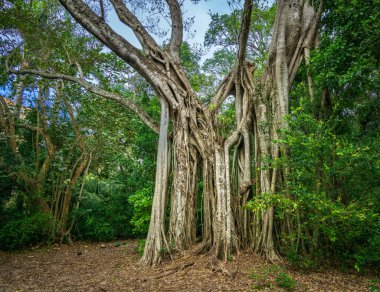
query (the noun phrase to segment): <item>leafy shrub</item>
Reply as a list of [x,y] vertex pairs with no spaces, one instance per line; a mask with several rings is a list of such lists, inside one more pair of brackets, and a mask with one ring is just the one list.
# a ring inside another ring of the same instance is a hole
[[380,290],[380,280],[376,279],[372,279],[370,285],[371,283],[370,288],[370,292],[379,292]]
[[374,268],[375,272],[380,273],[380,222],[376,222],[372,229],[368,228],[369,232],[372,232],[367,235],[367,239],[365,244],[359,245],[355,248],[356,251],[353,256],[355,260],[355,268],[357,271],[361,271],[363,266],[371,266]]
[[110,241],[116,238],[115,234],[115,230],[111,224],[107,222],[100,220],[96,219],[95,217],[91,216],[82,224],[82,232],[84,232],[84,234],[83,238],[96,241]]
[[311,269],[321,263],[326,263],[327,259],[346,268],[352,267],[361,272],[368,268],[379,266],[380,227],[379,214],[380,207],[378,178],[380,174],[380,137],[377,133],[365,136],[354,131],[343,132],[342,117],[332,117],[327,120],[318,120],[310,110],[311,106],[306,100],[301,100],[297,108],[293,109],[292,116],[288,118],[288,128],[284,130],[278,143],[290,151],[288,156],[275,161],[279,168],[288,167],[287,187],[285,192],[258,196],[248,203],[246,207],[255,211],[274,206],[276,219],[281,223],[285,217],[291,222],[292,230],[281,233],[280,249],[293,266],[304,269]]
[[286,289],[292,290],[296,287],[297,283],[297,281],[290,275],[286,273],[282,272],[277,275],[276,279],[275,279],[278,285],[278,286],[282,287]]
[[275,265],[263,265],[259,269],[255,269],[251,272],[250,277],[251,279],[255,281],[255,283],[252,287],[252,289],[257,290],[261,290],[267,288],[272,288],[273,284],[273,280],[278,274],[279,273],[284,271],[283,267]]
[[255,270],[251,272],[250,277],[251,279],[255,281],[255,283],[252,287],[252,289],[257,290],[259,290],[267,288],[271,288],[271,282],[268,276],[269,271],[265,268],[264,267],[261,271],[257,271]]
[[293,290],[296,286],[297,282],[291,275],[287,274],[282,266],[272,265],[265,265],[257,269],[253,270],[250,275],[250,278],[256,282],[251,289],[260,290],[268,288],[272,288],[276,281],[278,286],[289,290]]
[[18,249],[26,247],[40,243],[48,242],[51,237],[53,219],[50,214],[39,213],[35,213],[30,216],[12,220],[5,224],[0,230],[0,249],[11,250]]
[[316,267],[316,261],[311,256],[307,255],[302,255],[298,253],[293,249],[289,249],[286,254],[286,258],[291,266],[298,269],[305,270],[310,270]]
[[150,220],[150,216],[152,205],[152,192],[151,188],[144,188],[139,190],[128,198],[128,201],[133,207],[134,212],[130,223],[134,226],[133,232],[138,235],[143,235],[147,234],[149,226]]
[[108,241],[117,238],[121,238],[132,237],[132,228],[129,222],[132,214],[130,205],[127,200],[129,196],[122,192],[121,188],[116,182],[109,180],[103,180],[91,179],[85,186],[81,200],[80,206],[74,215],[77,220],[77,224],[73,231],[75,236],[84,239],[94,241]]

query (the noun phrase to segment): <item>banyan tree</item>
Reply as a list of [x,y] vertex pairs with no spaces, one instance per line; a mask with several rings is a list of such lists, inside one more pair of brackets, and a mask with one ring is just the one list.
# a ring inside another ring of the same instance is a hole
[[[274,207],[253,212],[243,208],[249,199],[256,196],[265,196],[278,192],[283,186],[287,173],[286,169],[279,169],[271,162],[288,154],[289,150],[281,148],[277,142],[280,129],[286,127],[285,117],[289,112],[289,92],[302,61],[309,62],[311,48],[315,42],[317,25],[321,12],[321,3],[315,3],[308,0],[279,0],[265,67],[261,74],[255,71],[258,67],[246,58],[253,0],[245,0],[242,12],[238,50],[232,70],[223,80],[210,101],[206,103],[193,89],[181,63],[179,54],[184,32],[182,1],[172,0],[159,0],[151,1],[169,13],[171,21],[170,40],[163,45],[159,44],[130,7],[130,1],[110,0],[110,6],[124,25],[132,30],[140,43],[141,48],[136,47],[127,39],[119,34],[105,21],[102,0],[97,8],[81,0],[58,0],[76,21],[145,79],[153,89],[161,104],[161,116],[159,125],[135,102],[114,92],[107,91],[79,76],[66,75],[59,72],[45,72],[32,67],[17,71],[8,65],[8,71],[21,74],[36,74],[46,78],[60,79],[77,83],[87,90],[106,98],[115,100],[131,110],[154,131],[159,134],[155,186],[150,225],[142,261],[148,264],[158,264],[162,259],[162,250],[175,249],[180,251],[189,248],[196,240],[196,209],[198,205],[202,206],[202,227],[198,252],[209,252],[220,259],[224,259],[244,248],[250,247],[271,261],[279,260],[274,233]],[[227,98],[234,100],[236,127],[228,137],[222,136],[218,117]],[[170,201],[170,217],[167,225],[165,215]],[[312,91],[312,78],[308,76],[310,91]],[[198,188],[201,181],[203,188]]]

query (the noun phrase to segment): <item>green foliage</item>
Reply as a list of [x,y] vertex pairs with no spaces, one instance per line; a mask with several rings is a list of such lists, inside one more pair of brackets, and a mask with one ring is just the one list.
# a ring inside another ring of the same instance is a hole
[[285,214],[294,212],[297,207],[298,209],[297,203],[293,200],[287,198],[281,194],[264,193],[259,196],[255,197],[247,203],[245,207],[255,212],[268,210],[271,207],[275,206],[277,213],[278,217],[283,217]]
[[320,50],[314,52],[312,58],[312,64],[311,68],[314,80],[320,89],[328,90],[332,109],[341,117],[342,121],[340,130],[360,132],[364,134],[372,132],[376,133],[379,127],[379,100],[380,73],[379,69],[380,61],[378,48],[380,41],[380,2],[371,0],[355,1],[334,0],[324,4],[326,12],[322,15],[322,28],[320,32]]
[[286,252],[285,256],[289,264],[294,268],[299,269],[303,271],[313,270],[317,267],[317,263],[313,256],[309,255],[303,255],[299,253],[293,248],[289,248]]
[[182,42],[180,49],[180,57],[181,63],[192,87],[197,93],[205,99],[209,98],[212,93],[210,87],[212,83],[212,77],[206,75],[202,72],[201,67],[201,58],[203,51],[201,47],[196,45],[190,46],[190,44],[186,42]]
[[280,287],[290,290],[296,289],[297,282],[290,274],[286,273],[284,268],[282,266],[272,265],[265,265],[260,267],[260,269],[255,268],[250,274],[250,278],[256,282],[252,287],[252,289],[256,290],[269,289],[273,289],[275,284]]
[[372,279],[371,281],[370,292],[379,292],[380,290],[380,281],[377,279]]
[[288,290],[292,290],[296,288],[297,282],[292,276],[286,273],[282,272],[278,274],[275,280],[279,286]]
[[252,287],[252,289],[259,290],[272,287],[271,278],[270,280],[271,272],[271,268],[268,266],[263,266],[263,268],[261,270],[255,269],[250,273],[250,278],[255,281],[255,283]]
[[[215,60],[219,60],[220,66],[223,64],[232,66],[234,64],[227,61],[234,56],[238,48],[238,38],[241,21],[241,9],[232,8],[232,13],[220,15],[219,13],[211,14],[211,22],[205,36],[204,46],[208,47],[212,45],[220,47],[214,56]],[[253,5],[251,20],[250,35],[249,35],[247,52],[248,58],[254,62],[256,66],[261,67],[265,61],[270,39],[271,28],[274,22],[275,13],[276,9],[275,5],[269,6],[263,1],[256,1]]]
[[[276,217],[280,219],[286,216],[297,222],[295,211],[299,214],[300,234],[294,229],[294,234],[283,234],[282,239],[287,243],[284,251],[293,265],[303,268],[312,268],[317,260],[328,257],[348,263],[359,271],[366,266],[377,266],[379,262],[379,229],[380,210],[378,177],[380,176],[379,136],[371,134],[363,137],[351,132],[345,133],[338,133],[342,120],[333,116],[330,120],[317,120],[313,114],[307,112],[311,109],[309,102],[304,101],[297,107],[287,121],[289,126],[283,133],[282,139],[278,141],[282,146],[291,149],[290,155],[282,160],[277,166],[289,168],[287,185],[282,194],[273,194],[257,198],[247,205],[252,208],[268,208],[268,206],[276,206]],[[294,250],[291,242],[295,242],[296,237],[300,241],[298,247],[303,246],[302,254]]]
[[128,198],[128,202],[132,205],[134,212],[133,216],[131,219],[131,224],[134,226],[133,231],[136,234],[142,235],[147,234],[149,226],[151,209],[153,200],[152,194],[152,190],[149,188],[145,188],[139,190]]
[[114,239],[115,239],[115,230],[111,224],[98,219],[96,219],[92,216],[85,221],[81,227],[82,231],[83,235],[84,234],[83,238],[86,239],[93,241],[110,241]]
[[11,250],[22,248],[42,243],[48,242],[51,236],[53,221],[52,217],[48,214],[36,213],[31,215],[18,218],[10,221],[0,228],[0,249]]
[[[96,159],[92,165],[93,169],[88,181],[86,181],[83,194],[77,214],[73,214],[77,219],[77,223],[73,231],[77,238],[92,240],[108,240],[114,238],[131,238],[145,236],[149,224],[152,192],[155,167],[155,154],[157,142],[157,136],[137,119],[124,112],[119,106],[103,100],[98,99],[89,104],[85,102],[82,110],[86,117],[85,122],[94,130],[94,134],[99,141]],[[135,99],[153,116],[157,116],[159,109],[157,102],[142,89],[142,94]],[[100,226],[101,233],[95,233],[96,226],[91,228],[91,224]],[[100,104],[105,111],[96,111]],[[138,89],[143,85],[136,82]],[[95,128],[93,124],[100,123]],[[113,119],[108,118],[112,115]]]
[[234,105],[233,103],[229,103],[225,105],[224,106],[223,111],[218,117],[218,123],[220,130],[221,135],[224,137],[228,137],[236,126],[236,122],[234,109]]
[[221,49],[219,50],[215,51],[212,58],[205,60],[204,65],[203,63],[202,69],[208,73],[211,74],[218,76],[226,76],[229,72],[234,64],[236,58],[235,54],[226,50]]
[[132,211],[128,204],[127,196],[121,192],[120,187],[116,182],[107,180],[99,180],[92,178],[85,187],[81,201],[81,204],[75,215],[77,219],[77,225],[74,231],[74,235],[82,239],[98,241],[109,241],[116,238],[129,237],[133,237],[132,227],[129,222],[132,215]]

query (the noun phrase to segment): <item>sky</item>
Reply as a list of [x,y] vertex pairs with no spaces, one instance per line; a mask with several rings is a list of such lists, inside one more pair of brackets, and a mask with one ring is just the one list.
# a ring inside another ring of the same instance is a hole
[[[227,3],[227,0],[201,0],[198,4],[194,4],[189,0],[185,0],[183,10],[185,17],[194,17],[194,23],[191,30],[195,31],[194,37],[190,39],[185,37],[184,40],[192,44],[203,44],[205,34],[211,21],[211,16],[210,18],[209,12],[222,14],[227,14],[231,12],[231,9]],[[113,10],[108,13],[108,21],[114,30],[125,38],[136,47],[141,47],[138,41],[131,30],[121,23],[120,22],[115,12]],[[210,58],[215,50],[215,48],[210,50],[202,57],[202,61],[208,58]],[[167,29],[170,30],[170,28],[167,24]]]

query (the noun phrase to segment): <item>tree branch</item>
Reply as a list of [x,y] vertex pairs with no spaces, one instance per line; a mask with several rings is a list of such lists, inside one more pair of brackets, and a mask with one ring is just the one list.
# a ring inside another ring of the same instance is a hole
[[231,71],[225,78],[220,85],[210,103],[210,110],[212,111],[216,111],[223,103],[228,96],[232,93],[235,77],[235,71]]
[[143,48],[146,52],[153,51],[157,51],[161,49],[159,47],[153,38],[146,30],[142,24],[138,19],[127,7],[122,0],[110,0],[117,14],[120,21],[132,29]]
[[149,61],[139,50],[117,33],[82,0],[59,0],[64,7],[73,17],[80,24],[93,35],[122,59],[125,61],[144,77],[151,81],[150,74],[149,74],[152,70],[152,66],[149,66]]
[[18,127],[30,130],[36,132],[41,132],[42,130],[42,128],[36,127],[32,125],[26,124],[18,124]]
[[252,5],[252,0],[245,0],[243,14],[243,19],[240,30],[239,39],[239,48],[238,55],[236,61],[235,69],[226,76],[219,87],[211,102],[212,107],[211,110],[213,111],[218,109],[222,105],[224,101],[232,92],[235,86],[235,93],[240,95],[240,86],[242,82],[242,78],[241,78],[243,71],[245,61],[247,45],[248,41],[249,31],[251,21]]
[[239,72],[240,72],[244,62],[245,61],[247,45],[248,41],[249,31],[251,22],[252,4],[252,0],[245,0],[243,14],[243,18],[239,35],[239,47],[237,63],[237,72],[240,76]]
[[105,16],[104,1],[102,0],[98,1],[100,2],[99,5],[100,3],[101,17],[104,21],[105,20]]
[[137,105],[134,101],[126,99],[120,94],[112,92],[107,91],[96,86],[82,79],[67,75],[58,73],[52,73],[38,70],[28,69],[21,70],[17,71],[12,69],[7,66],[7,72],[17,74],[28,74],[37,75],[45,78],[52,79],[59,79],[74,82],[78,84],[87,90],[95,94],[103,97],[107,99],[113,100],[117,102],[132,111],[150,128],[157,133],[159,132],[159,127],[147,113]]
[[175,58],[175,61],[179,61],[179,51],[183,36],[183,25],[182,14],[181,10],[180,5],[177,0],[166,0],[167,3],[169,7],[171,18],[172,26],[171,37],[169,47],[169,51],[172,57]]

